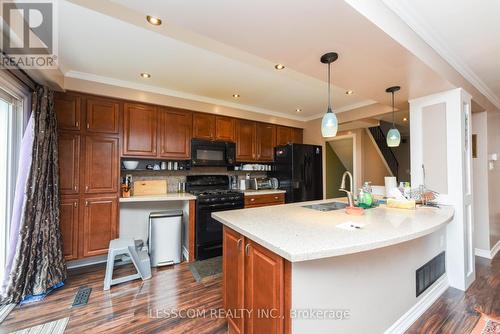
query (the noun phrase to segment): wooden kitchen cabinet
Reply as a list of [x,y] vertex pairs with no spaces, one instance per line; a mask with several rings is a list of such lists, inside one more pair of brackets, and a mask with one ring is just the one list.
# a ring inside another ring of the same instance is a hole
[[256,144],[255,146],[256,138],[256,123],[252,121],[238,119],[236,122],[236,128],[235,132],[236,142],[236,161],[247,162],[255,161],[256,157]]
[[[224,225],[223,236],[223,285],[224,307],[228,314],[233,315],[228,317],[228,333],[243,333],[247,334],[268,333],[290,333],[290,319],[286,312],[290,312],[291,302],[291,268],[290,263],[281,257]],[[243,309],[251,312],[238,313],[237,311]]]
[[119,135],[119,127],[120,105],[117,100],[95,97],[88,97],[86,100],[86,132],[90,133],[113,134]]
[[192,112],[171,108],[163,108],[159,110],[160,128],[160,133],[159,156],[163,158],[176,159],[189,159],[191,156],[191,147],[192,129],[193,117]]
[[285,204],[285,193],[278,193],[276,194],[253,195],[246,195],[244,199],[245,203],[245,208],[260,207],[265,206]]
[[78,258],[78,240],[79,206],[79,201],[78,197],[71,197],[63,196],[60,201],[60,209],[59,218],[64,258],[67,260],[74,260]]
[[292,143],[302,144],[303,142],[303,129],[296,128],[292,128]]
[[202,113],[193,113],[193,138],[201,139],[206,140],[215,140],[216,124],[216,119],[215,115],[213,115]]
[[276,146],[287,145],[285,144],[294,143],[299,143],[299,144],[303,143],[303,130],[298,128],[294,128],[282,126],[277,126],[276,129]]
[[274,148],[276,145],[276,129],[275,125],[263,123],[256,123],[256,134],[255,138],[256,142],[256,160],[260,162],[272,162],[274,159]]
[[[224,228],[223,237],[223,250],[224,254],[223,259],[223,290],[224,308],[236,315],[236,312],[241,312],[244,308],[244,237],[238,233],[228,228]],[[240,315],[228,319],[229,333],[237,333],[241,334],[243,331],[243,319]]]
[[235,123],[235,119],[233,118],[220,116],[216,116],[215,123],[216,133],[215,140],[226,141],[234,142],[234,139]]
[[84,182],[84,193],[107,193],[118,192],[118,177],[119,167],[118,144],[118,138],[103,136],[85,136],[85,159]]
[[80,161],[80,135],[73,133],[64,133],[60,132],[58,137],[59,177],[59,192],[62,194],[79,194]]
[[59,130],[68,130],[79,131],[81,127],[81,108],[82,100],[81,96],[75,94],[69,93],[56,93],[54,97],[54,109],[56,113],[58,126]]
[[126,156],[149,157],[157,157],[157,107],[149,105],[125,103],[124,107],[123,118],[123,155]]
[[82,240],[82,255],[85,257],[107,254],[110,241],[118,237],[118,198],[115,194],[109,196],[87,197],[83,200],[84,204],[84,214],[81,242]]

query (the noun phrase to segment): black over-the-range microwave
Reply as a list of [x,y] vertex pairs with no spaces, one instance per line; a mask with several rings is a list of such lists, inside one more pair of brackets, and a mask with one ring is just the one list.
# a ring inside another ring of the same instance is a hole
[[193,167],[200,166],[234,166],[236,158],[236,148],[235,143],[230,142],[210,141],[196,139],[192,139],[191,146],[191,151],[192,159],[191,163]]

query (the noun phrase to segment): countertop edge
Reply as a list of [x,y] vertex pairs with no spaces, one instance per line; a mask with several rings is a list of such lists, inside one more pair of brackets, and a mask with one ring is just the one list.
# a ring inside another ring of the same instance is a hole
[[328,251],[297,255],[293,255],[280,248],[277,247],[266,241],[251,234],[235,225],[220,217],[215,213],[211,214],[219,221],[228,227],[257,243],[291,262],[298,262],[314,260],[346,255],[358,253],[395,245],[422,237],[434,233],[453,220],[454,216],[454,212],[445,220],[426,229],[413,233],[404,236],[400,236],[380,241],[357,246],[356,245]]

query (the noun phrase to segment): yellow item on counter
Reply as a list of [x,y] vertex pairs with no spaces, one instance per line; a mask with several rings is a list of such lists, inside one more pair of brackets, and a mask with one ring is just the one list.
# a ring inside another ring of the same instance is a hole
[[401,200],[393,199],[389,198],[388,200],[387,198],[387,202],[386,206],[389,208],[408,209],[414,209],[416,208],[416,204],[415,200]]

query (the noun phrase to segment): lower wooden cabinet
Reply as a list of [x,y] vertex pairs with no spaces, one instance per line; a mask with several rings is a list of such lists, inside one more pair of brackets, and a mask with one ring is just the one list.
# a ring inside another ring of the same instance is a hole
[[290,329],[289,316],[291,301],[291,294],[290,263],[281,257],[229,228],[224,227],[223,236],[223,275],[224,307],[228,315],[229,333],[249,334],[258,333],[271,333],[275,334],[288,333]]
[[60,223],[60,228],[62,239],[63,253],[65,260],[74,260],[78,258],[78,236],[79,210],[79,197],[62,197],[60,201],[60,211],[59,215]]
[[275,194],[255,195],[245,196],[245,208],[249,208],[266,206],[284,204],[285,202],[285,193],[277,193],[279,194]]
[[110,196],[88,197],[83,199],[83,208],[84,212],[83,217],[82,231],[80,239],[82,243],[81,249],[83,257],[93,256],[107,254],[107,252],[110,240],[117,238],[118,234],[118,197],[114,195],[108,195]]

